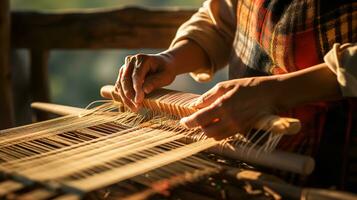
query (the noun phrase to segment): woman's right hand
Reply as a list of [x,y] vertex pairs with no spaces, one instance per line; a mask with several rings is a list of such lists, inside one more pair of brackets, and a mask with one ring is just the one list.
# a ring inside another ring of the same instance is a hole
[[122,102],[135,112],[141,105],[145,95],[158,88],[168,85],[173,82],[176,76],[184,73],[196,71],[197,69],[210,67],[210,63],[208,57],[204,51],[196,42],[187,39],[174,43],[173,47],[159,54],[139,54],[131,56],[127,56],[125,59],[125,64],[120,68],[118,78],[115,85],[115,91],[112,92],[113,99]]
[[160,54],[139,54],[131,56],[127,56],[125,59],[125,64],[120,68],[117,80],[115,86],[115,91],[112,93],[114,100],[120,101],[127,105],[131,110],[136,111],[139,109],[144,98],[145,94],[147,94],[158,88],[168,85],[173,82],[177,74],[173,66],[173,56],[168,53],[162,53]]

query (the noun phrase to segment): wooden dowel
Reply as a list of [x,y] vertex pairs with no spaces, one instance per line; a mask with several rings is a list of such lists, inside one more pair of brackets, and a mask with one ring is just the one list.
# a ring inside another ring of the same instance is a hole
[[27,192],[18,196],[16,196],[16,199],[29,200],[43,200],[50,199],[52,197],[56,195],[56,193],[49,190],[44,189],[40,188],[41,189],[35,189]]
[[[281,117],[274,115],[268,115],[259,120],[254,124],[254,128],[258,129],[265,130],[269,128],[272,133],[279,134],[295,134],[299,132],[301,128],[300,121],[297,119]],[[147,108],[147,105],[153,105],[156,100],[157,94],[163,95],[174,92],[172,90],[160,89],[148,94],[143,102],[143,106]],[[105,98],[112,99],[112,93],[114,90],[114,86],[108,85],[101,88],[101,96]],[[174,115],[178,114],[175,110],[161,109],[159,111]],[[178,109],[179,110],[184,109],[189,111],[185,113],[191,114],[198,110],[196,110],[193,108],[186,107]],[[167,104],[157,108],[159,109],[162,108],[171,107],[170,102],[164,102],[160,101],[159,104]],[[191,96],[195,94],[193,94],[186,94]],[[197,99],[200,95],[196,95]],[[183,115],[178,117],[184,117]]]
[[79,200],[81,199],[79,195],[73,194],[66,194],[53,198],[53,200]]
[[314,169],[315,165],[315,161],[312,157],[283,151],[278,150],[274,150],[271,152],[258,151],[255,147],[248,150],[241,147],[237,145],[238,146],[234,146],[234,149],[226,147],[222,149],[222,147],[216,146],[211,148],[206,151],[218,154],[226,157],[232,159],[234,159],[261,166],[267,167],[280,170],[287,171],[303,175],[307,175],[311,174]]
[[33,102],[31,105],[32,108],[38,110],[55,114],[60,115],[65,115],[78,114],[85,111],[84,109],[70,106],[67,106],[55,104],[50,103],[38,102]]
[[[221,155],[233,159],[241,160],[249,163],[259,165],[276,169],[281,170],[292,172],[300,174],[305,175],[311,174],[314,168],[315,164],[314,159],[309,156],[300,155],[294,153],[275,150],[269,153],[263,152],[258,153],[256,149],[252,149],[248,155],[247,150],[243,150],[237,146],[232,149],[226,146],[220,147],[221,146],[216,146],[206,150],[209,152]],[[75,107],[52,104],[46,103],[36,102],[31,104],[32,108],[61,115],[80,114],[86,110]],[[190,138],[188,138],[182,142],[190,142]]]
[[357,195],[352,193],[342,191],[330,190],[326,189],[308,188],[302,188],[294,186],[289,184],[276,181],[269,180],[269,175],[264,174],[256,171],[234,169],[227,172],[232,176],[237,178],[239,180],[248,182],[254,186],[263,187],[267,187],[276,192],[280,195],[282,199],[303,200],[357,200]]
[[25,187],[25,185],[19,182],[14,181],[10,180],[7,180],[3,182],[0,182],[0,198],[1,198],[6,195],[19,190]]
[[232,168],[228,170],[225,173],[235,180],[248,182],[249,184],[253,185],[254,188],[260,188],[267,187],[275,192],[281,196],[281,199],[284,199],[299,200],[301,196],[302,188],[298,187],[288,184],[274,176],[257,171],[240,169],[236,168]]

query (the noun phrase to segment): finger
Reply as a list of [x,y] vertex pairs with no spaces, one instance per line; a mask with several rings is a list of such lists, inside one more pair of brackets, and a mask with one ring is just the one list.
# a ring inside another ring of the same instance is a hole
[[133,104],[133,102],[128,99],[125,95],[123,91],[123,88],[122,88],[118,90],[120,92],[118,93],[123,103],[133,111],[137,111],[137,107]]
[[138,55],[136,59],[136,62],[133,71],[132,75],[133,87],[135,91],[135,96],[134,100],[136,104],[140,104],[143,101],[144,97],[143,85],[145,78],[145,77],[150,70],[150,64],[148,59],[146,59],[146,56],[142,55]]
[[[124,64],[123,67],[121,67],[119,71],[119,75],[115,85],[115,89],[116,93],[119,97],[120,101],[125,105],[129,107],[130,109],[135,110],[135,107],[131,101],[127,99],[125,95],[124,96],[123,88],[121,84],[121,80],[123,79],[123,73],[125,66]],[[115,97],[114,94],[113,96]]]
[[117,90],[112,90],[111,93],[112,99],[115,101],[122,102],[122,100],[119,94],[119,91]]
[[224,87],[217,85],[199,97],[196,101],[193,106],[197,108],[202,108],[206,107],[210,105],[227,92],[232,88],[230,87]]
[[235,127],[228,123],[224,120],[222,120],[216,123],[213,123],[207,126],[202,128],[207,137],[212,137],[217,140],[225,139],[226,138],[230,136],[235,134]]
[[192,128],[202,126],[200,127],[204,127],[212,123],[218,123],[222,118],[223,114],[221,110],[221,106],[211,106],[202,109],[187,117],[182,118],[180,121],[181,124],[188,128]]
[[122,74],[123,68],[122,66],[119,70],[118,77],[116,81],[114,89],[111,93],[112,99],[116,101],[123,102],[119,94],[119,90],[121,90],[120,81]]
[[144,83],[143,88],[145,93],[147,94],[158,88],[165,86],[171,83],[173,80],[168,76],[163,73],[157,73],[159,74],[154,74],[147,77]]
[[127,56],[125,60],[125,68],[123,69],[123,73],[121,77],[121,83],[123,91],[124,94],[126,98],[133,102],[134,101],[135,93],[134,88],[133,90],[132,79],[131,77],[135,63],[135,57],[131,57]]

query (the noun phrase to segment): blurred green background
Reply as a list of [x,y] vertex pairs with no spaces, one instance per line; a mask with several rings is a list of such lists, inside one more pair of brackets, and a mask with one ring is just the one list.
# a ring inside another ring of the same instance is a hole
[[[135,50],[115,49],[97,51],[85,50],[66,51],[58,50],[51,51],[49,63],[50,81],[51,101],[55,103],[83,107],[92,101],[100,99],[99,92],[101,86],[108,84],[112,84],[115,82],[118,70],[122,64],[126,55],[138,53],[153,53],[161,51],[160,49],[139,49]],[[199,8],[204,0],[133,0],[129,1],[119,0],[63,0],[59,1],[49,0],[11,0],[11,10],[34,10],[59,11],[71,9],[113,8],[118,8],[128,6],[135,6],[155,8],[175,7],[192,8]],[[217,74],[212,82],[203,84],[196,83],[187,75],[180,75],[169,88],[189,92],[202,93],[212,87],[216,82],[226,79],[226,71],[222,70]],[[28,65],[28,56],[26,50],[19,50],[16,55],[23,61],[16,63],[22,63],[26,66]],[[27,76],[29,67],[24,67],[21,73]],[[28,76],[23,80],[24,83],[28,78]],[[22,91],[26,92],[26,88]]]

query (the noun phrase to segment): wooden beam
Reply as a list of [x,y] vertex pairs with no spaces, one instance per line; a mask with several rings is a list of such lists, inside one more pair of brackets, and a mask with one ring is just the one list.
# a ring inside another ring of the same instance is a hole
[[[49,102],[50,100],[49,86],[48,71],[48,67],[49,51],[43,49],[35,48],[30,50],[30,63],[31,79],[32,101],[36,101]],[[48,113],[42,112],[38,112],[36,111],[35,113],[37,120],[41,121],[44,120],[49,119]]]
[[9,0],[1,0],[0,3],[0,129],[8,128],[14,125],[14,118],[12,97],[12,93],[11,74],[9,59],[10,45],[10,11]]
[[173,38],[178,27],[189,18],[196,11],[192,10],[150,10],[138,8],[122,8],[124,9],[110,10],[72,11],[63,13],[23,12],[12,12],[12,46],[16,48],[31,48],[35,47],[43,49],[76,49],[84,48],[88,49],[113,48],[129,49],[148,48],[167,48]]

